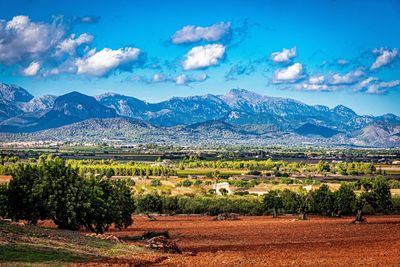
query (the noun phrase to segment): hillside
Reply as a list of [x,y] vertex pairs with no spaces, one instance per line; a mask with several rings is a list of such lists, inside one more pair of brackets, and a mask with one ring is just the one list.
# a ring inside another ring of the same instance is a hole
[[[133,265],[138,265],[145,262],[134,259],[133,255],[139,252],[144,252],[144,249],[139,247],[108,240],[85,236],[78,232],[62,230],[43,228],[35,226],[12,223],[6,221],[0,220],[0,265],[4,264],[25,266],[31,264],[48,265],[57,266],[74,263],[97,263],[101,262],[118,264],[129,263]],[[127,258],[123,261],[118,259],[122,257]]]

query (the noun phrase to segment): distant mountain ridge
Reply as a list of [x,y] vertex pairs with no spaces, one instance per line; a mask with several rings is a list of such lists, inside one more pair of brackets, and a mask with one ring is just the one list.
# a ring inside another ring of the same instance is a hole
[[[209,94],[201,96],[176,97],[157,103],[149,103],[136,98],[113,93],[108,93],[92,97],[75,91],[58,97],[50,96],[34,97],[22,87],[0,84],[0,130],[7,140],[14,140],[17,136],[11,133],[26,133],[26,139],[49,138],[52,132],[57,132],[61,136],[68,135],[72,140],[74,131],[81,140],[85,134],[79,128],[87,128],[89,132],[95,129],[103,131],[101,140],[114,139],[121,135],[126,142],[134,140],[140,142],[179,142],[180,139],[188,142],[208,139],[212,142],[224,142],[231,139],[235,142],[241,142],[257,144],[267,142],[292,140],[293,144],[307,142],[317,145],[332,144],[341,144],[375,146],[400,146],[400,117],[393,114],[385,114],[381,116],[369,116],[359,115],[349,108],[342,105],[331,108],[321,105],[308,105],[293,99],[264,96],[244,89],[233,89],[223,95],[215,95]],[[121,128],[116,132],[106,130],[117,127],[111,123],[121,123]],[[122,131],[134,133],[131,137]],[[97,140],[96,136],[92,136],[91,140]],[[281,138],[291,136],[286,140]],[[144,135],[138,129],[143,130]]]

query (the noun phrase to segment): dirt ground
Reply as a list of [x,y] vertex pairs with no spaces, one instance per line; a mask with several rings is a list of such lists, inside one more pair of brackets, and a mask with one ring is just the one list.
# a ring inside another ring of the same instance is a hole
[[[183,251],[183,255],[154,253],[151,258],[158,258],[158,262],[151,265],[158,266],[299,266],[400,266],[400,216],[367,216],[368,223],[362,224],[350,224],[352,218],[328,218],[312,217],[306,221],[297,221],[293,216],[286,216],[275,219],[268,217],[243,217],[238,221],[211,221],[211,217],[203,216],[159,216],[157,221],[150,221],[145,217],[135,216],[135,221],[133,225],[123,232],[113,231],[111,233],[120,237],[134,235],[139,235],[146,231],[168,231]],[[143,255],[146,259],[151,255]]]

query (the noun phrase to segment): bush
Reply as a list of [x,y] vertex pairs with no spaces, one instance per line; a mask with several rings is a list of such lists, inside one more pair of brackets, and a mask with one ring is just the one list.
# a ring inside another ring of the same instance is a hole
[[194,183],[195,186],[198,186],[202,184],[202,181],[200,180],[196,180]]
[[177,183],[177,186],[182,187],[188,187],[192,186],[193,182],[191,180],[187,180],[187,179],[183,181]]
[[391,189],[400,189],[400,182],[399,180],[395,180],[393,179],[389,181],[389,185]]
[[160,180],[158,179],[152,179],[151,182],[151,186],[156,187],[163,185],[162,184]]

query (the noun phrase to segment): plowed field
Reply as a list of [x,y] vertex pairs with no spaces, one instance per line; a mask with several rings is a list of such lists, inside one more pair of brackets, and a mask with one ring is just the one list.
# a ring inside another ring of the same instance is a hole
[[293,216],[286,216],[275,219],[268,217],[243,217],[238,221],[211,221],[211,217],[201,216],[159,216],[157,221],[150,221],[145,217],[136,216],[134,225],[122,232],[111,232],[118,236],[139,235],[146,231],[168,231],[184,253],[180,255],[156,253],[164,259],[155,265],[164,266],[328,266],[400,266],[400,216],[393,216],[367,217],[368,222],[363,224],[350,224],[352,218],[327,218],[313,217],[305,221],[297,221]]

